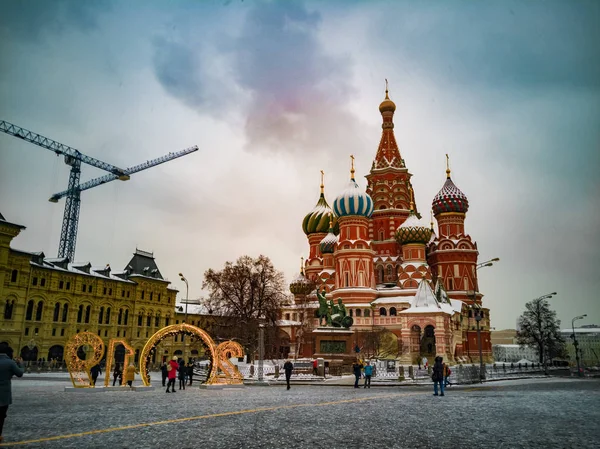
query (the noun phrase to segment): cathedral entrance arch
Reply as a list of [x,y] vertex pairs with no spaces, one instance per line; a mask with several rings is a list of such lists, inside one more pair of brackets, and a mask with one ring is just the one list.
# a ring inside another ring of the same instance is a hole
[[433,325],[428,325],[424,328],[423,335],[421,342],[421,354],[428,356],[435,356],[436,352],[435,329]]
[[194,336],[200,339],[206,348],[206,355],[211,359],[210,368],[206,383],[210,384],[215,383],[217,374],[216,363],[218,363],[219,359],[214,342],[208,333],[198,327],[184,323],[172,325],[165,327],[156,332],[147,342],[141,352],[140,357],[140,372],[144,386],[150,386],[150,379],[148,375],[148,366],[151,358],[156,351],[157,347],[164,339],[178,335]]

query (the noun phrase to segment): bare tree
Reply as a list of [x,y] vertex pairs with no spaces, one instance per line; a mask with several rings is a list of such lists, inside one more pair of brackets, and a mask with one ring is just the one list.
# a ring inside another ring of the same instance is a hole
[[257,349],[258,339],[258,327],[262,322],[266,327],[267,348],[273,346],[278,335],[275,323],[279,316],[281,305],[285,298],[285,285],[283,273],[276,270],[268,257],[262,255],[255,259],[248,256],[242,256],[235,263],[227,262],[222,270],[218,271],[210,269],[205,272],[203,285],[209,292],[207,306],[217,315],[232,317],[231,326],[228,333],[235,336],[245,348],[251,358]]
[[543,298],[538,298],[527,303],[525,312],[519,317],[518,324],[520,329],[517,333],[517,342],[523,346],[528,346],[537,350],[539,355],[539,363],[544,363],[545,360],[560,356],[565,353],[565,342],[560,333],[560,320],[557,319],[555,311],[551,310],[548,301]]
[[382,327],[373,327],[371,330],[359,331],[356,334],[356,344],[360,349],[362,355],[366,358],[377,358],[379,359],[391,357],[396,358],[401,352],[401,346],[395,334]]

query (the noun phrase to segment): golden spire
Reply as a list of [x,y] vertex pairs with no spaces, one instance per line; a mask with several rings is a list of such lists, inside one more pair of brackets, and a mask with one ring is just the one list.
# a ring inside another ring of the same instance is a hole
[[303,275],[304,275],[304,259],[305,258],[301,257],[301,261],[300,274]]
[[410,202],[410,210],[414,212],[415,208],[414,199],[414,191],[411,184],[410,186],[409,184]]
[[385,81],[386,85],[386,89],[385,91],[386,95],[385,99],[388,99],[389,101],[388,90],[388,81],[386,77]]
[[355,178],[354,173],[355,175],[354,162],[354,156],[352,155],[350,156],[351,160],[351,172],[350,170],[351,175],[351,179],[354,180]]
[[329,226],[332,231],[333,228],[333,213],[330,212],[329,215]]
[[446,159],[447,165],[446,172],[447,178],[450,178],[450,174],[451,172],[449,166],[449,157],[447,153],[446,155]]
[[320,194],[324,194],[324,171],[322,170],[320,172],[321,174]]

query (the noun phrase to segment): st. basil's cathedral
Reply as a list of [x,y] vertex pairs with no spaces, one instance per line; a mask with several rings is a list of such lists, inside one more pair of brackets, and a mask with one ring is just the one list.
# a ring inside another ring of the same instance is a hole
[[279,328],[290,337],[290,356],[309,357],[328,351],[318,347],[313,333],[319,326],[317,292],[326,291],[327,300],[337,304],[340,299],[353,320],[352,331],[358,335],[378,329],[392,334],[397,341],[397,354],[386,355],[403,363],[415,363],[423,357],[443,356],[445,360],[460,362],[479,361],[479,353],[475,318],[479,313],[483,360],[491,360],[489,309],[482,308],[482,297],[477,282],[478,252],[477,245],[465,231],[465,220],[469,205],[466,195],[455,185],[447,162],[446,181],[432,201],[432,214],[437,223],[437,232],[432,221],[429,226],[422,222],[415,203],[410,173],[396,143],[393,118],[396,107],[386,89],[386,97],[379,107],[382,118],[382,133],[378,148],[367,179],[366,191],[362,190],[355,179],[354,157],[348,187],[334,199],[332,208],[325,197],[322,173],[321,191],[316,206],[303,219],[302,228],[308,239],[309,250],[298,277],[289,285],[294,300],[284,308]]

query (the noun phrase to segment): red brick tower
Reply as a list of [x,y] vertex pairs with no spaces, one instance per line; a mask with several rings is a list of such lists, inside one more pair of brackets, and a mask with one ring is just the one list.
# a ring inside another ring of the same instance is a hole
[[377,284],[397,282],[397,274],[400,263],[401,249],[394,238],[397,228],[406,220],[409,215],[410,196],[409,192],[411,175],[408,171],[402,158],[395,138],[393,118],[396,106],[389,98],[386,80],[386,97],[379,107],[383,119],[382,128],[382,134],[378,149],[369,174],[366,177],[368,182],[366,191],[374,201],[374,212],[369,224],[369,235],[375,255],[375,278]]

